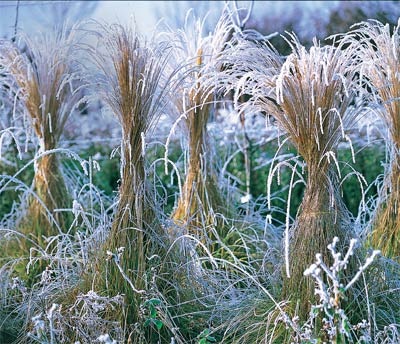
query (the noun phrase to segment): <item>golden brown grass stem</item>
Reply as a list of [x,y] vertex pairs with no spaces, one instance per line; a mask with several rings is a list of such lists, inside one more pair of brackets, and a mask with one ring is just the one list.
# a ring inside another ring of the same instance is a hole
[[338,190],[332,190],[333,185],[332,180],[337,180],[336,172],[331,169],[328,172],[328,166],[325,166],[325,171],[319,171],[317,176],[311,176],[309,173],[307,177],[308,182],[304,194],[295,222],[292,227],[290,233],[289,258],[290,266],[289,264],[290,278],[286,276],[283,270],[284,280],[282,294],[283,298],[292,300],[296,305],[297,301],[299,304],[295,306],[301,318],[307,318],[311,305],[318,303],[318,297],[315,293],[315,281],[312,279],[303,275],[304,271],[315,262],[315,256],[316,252],[321,254],[329,265],[332,263],[331,255],[327,247],[332,241],[334,237],[338,237],[341,251],[345,249],[346,245],[351,237],[350,221],[346,216],[347,212]]
[[376,211],[376,214],[373,223],[372,232],[370,238],[371,245],[375,248],[379,249],[384,255],[391,258],[400,259],[400,164],[400,155],[397,154],[392,157],[392,162],[390,170],[387,173],[383,188],[380,192],[381,200]]
[[207,124],[210,110],[209,105],[202,105],[198,94],[192,94],[190,103],[192,108],[187,115],[186,123],[188,128],[189,152],[188,172],[182,189],[182,193],[172,217],[178,224],[185,226],[189,234],[191,234],[205,242],[207,237],[202,228],[206,226],[215,223],[209,211],[216,211],[220,205],[220,197],[216,185],[216,178],[212,168],[212,162],[206,160],[210,153],[207,147]]
[[[56,155],[44,155],[37,161],[33,184],[34,186],[34,191],[40,200],[48,208],[44,210],[42,205],[37,198],[32,198],[29,205],[28,211],[26,216],[26,220],[33,219],[39,227],[44,227],[54,218],[60,228],[68,229],[68,223],[62,213],[54,212],[57,209],[64,209],[70,207],[70,200],[63,176],[60,171],[58,159]],[[57,235],[58,231],[53,227],[47,235]],[[48,211],[50,212],[51,216],[49,216]]]

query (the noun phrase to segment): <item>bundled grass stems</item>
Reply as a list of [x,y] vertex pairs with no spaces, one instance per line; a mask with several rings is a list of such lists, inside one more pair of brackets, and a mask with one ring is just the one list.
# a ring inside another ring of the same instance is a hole
[[388,131],[386,142],[388,149],[389,162],[386,166],[384,182],[380,190],[377,208],[373,221],[371,238],[371,246],[380,249],[382,253],[392,258],[400,256],[400,213],[399,209],[400,201],[400,73],[400,23],[391,31],[389,24],[384,25],[377,21],[371,21],[358,24],[355,30],[346,35],[345,40],[351,42],[355,46],[360,63],[360,75],[373,92],[373,101]]
[[[55,151],[69,116],[80,102],[82,95],[80,91],[83,85],[80,81],[78,62],[75,58],[78,39],[75,28],[69,30],[61,29],[53,33],[31,38],[26,35],[22,35],[19,40],[19,45],[6,41],[0,41],[0,64],[2,71],[5,85],[13,91],[16,105],[20,104],[24,110],[27,121],[32,127],[39,145],[39,149],[35,158],[35,172],[32,193],[28,193],[27,208],[19,222],[18,226],[21,232],[40,244],[44,244],[44,238],[59,234],[60,229],[68,227],[68,220],[64,213],[55,212],[56,209],[64,209],[70,207],[70,199]],[[27,240],[25,244],[25,253],[29,253],[29,245]],[[13,254],[21,250],[13,246],[11,250],[17,250]]]
[[189,10],[186,18],[185,27],[175,32],[170,33],[174,47],[174,53],[171,62],[175,64],[174,69],[179,69],[177,77],[180,81],[173,100],[178,118],[177,123],[183,120],[187,135],[188,149],[188,159],[186,177],[178,203],[172,215],[173,219],[177,225],[184,227],[187,234],[191,234],[198,238],[205,243],[214,237],[210,228],[216,226],[216,214],[223,212],[227,206],[223,205],[221,192],[218,187],[212,151],[209,142],[207,131],[207,125],[210,115],[215,108],[214,95],[207,92],[201,81],[213,66],[216,59],[223,50],[229,37],[230,28],[227,19],[224,15],[217,24],[214,31],[204,38],[204,21],[195,18]]
[[[144,339],[138,333],[134,333],[134,328],[142,319],[140,307],[146,297],[145,292],[149,287],[151,271],[149,260],[153,255],[161,255],[164,248],[164,234],[160,224],[152,191],[147,181],[145,161],[146,145],[145,139],[157,121],[164,107],[170,81],[163,79],[168,57],[168,48],[155,43],[146,43],[142,37],[130,27],[95,23],[95,29],[88,29],[97,36],[100,46],[89,48],[96,70],[93,76],[93,84],[97,96],[101,96],[118,120],[122,128],[120,182],[118,203],[109,235],[96,258],[94,276],[88,276],[89,283],[101,292],[110,296],[125,294],[125,315],[110,314],[113,319],[117,318],[126,323],[128,331],[132,331],[132,342],[139,342]],[[108,251],[108,263],[106,261]]]
[[304,196],[294,223],[289,230],[288,222],[285,236],[286,268],[283,274],[283,297],[300,303],[297,307],[300,316],[306,317],[315,298],[313,281],[302,274],[313,261],[315,253],[319,252],[324,257],[329,257],[327,246],[336,235],[344,245],[352,234],[349,215],[340,196],[339,187],[340,171],[336,157],[336,152],[340,141],[346,139],[345,130],[354,124],[357,119],[357,112],[350,107],[355,94],[352,86],[354,82],[354,67],[351,62],[350,53],[345,50],[329,46],[321,48],[316,41],[308,52],[293,35],[290,44],[293,51],[284,62],[268,43],[253,43],[239,40],[225,60],[232,66],[227,71],[227,87],[236,87],[236,99],[245,94],[250,98],[246,103],[239,105],[241,111],[261,111],[273,116],[278,124],[285,132],[303,160],[307,178]]

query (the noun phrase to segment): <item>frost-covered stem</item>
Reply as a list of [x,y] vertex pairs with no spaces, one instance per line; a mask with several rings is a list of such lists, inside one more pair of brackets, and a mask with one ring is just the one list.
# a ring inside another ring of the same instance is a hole
[[371,255],[371,256],[367,258],[363,266],[361,266],[356,274],[350,282],[345,286],[344,290],[346,291],[353,286],[355,282],[359,279],[361,275],[366,269],[369,265],[371,265],[376,256],[380,254],[380,251],[378,250],[374,250]]
[[[246,131],[245,119],[245,115],[242,111],[240,114],[240,121],[242,128],[243,135],[245,142],[245,144],[242,150],[242,152],[244,156],[245,170],[246,186],[246,196],[251,199],[251,183],[252,177],[251,154],[251,147],[252,145],[251,140],[248,135]],[[248,215],[250,210],[250,206],[248,201],[246,209],[246,215]]]
[[[333,259],[332,265],[328,267],[324,262],[321,254],[317,254],[315,263],[304,271],[304,276],[311,276],[315,281],[319,288],[315,291],[319,298],[319,303],[312,307],[322,319],[323,330],[326,334],[326,339],[333,343],[343,343],[344,337],[350,337],[351,325],[344,311],[341,307],[340,301],[345,297],[344,293],[349,290],[360,277],[361,275],[379,253],[379,251],[374,251],[371,255],[359,269],[350,282],[344,288],[341,279],[341,274],[346,268],[355,252],[357,240],[352,238],[350,245],[343,259],[341,259],[341,253],[336,250],[336,244],[340,241],[336,236],[328,247],[329,252]],[[309,314],[314,318],[316,318],[316,314]]]
[[285,229],[285,237],[284,241],[285,251],[285,258],[286,274],[287,278],[290,278],[290,264],[289,260],[290,246],[290,213],[291,195],[294,184],[294,179],[296,171],[297,163],[297,161],[295,165],[292,169],[292,173],[289,188],[287,206],[286,214]]
[[53,303],[51,308],[49,309],[47,313],[47,317],[49,321],[50,340],[50,344],[55,344],[54,328],[53,319],[53,312],[57,309],[58,305],[58,304]]
[[123,277],[128,283],[134,292],[138,294],[143,294],[147,291],[143,290],[137,289],[134,285],[130,278],[127,276],[122,267],[120,264],[120,254],[115,254],[110,251],[107,251],[107,255],[114,261],[118,269]]

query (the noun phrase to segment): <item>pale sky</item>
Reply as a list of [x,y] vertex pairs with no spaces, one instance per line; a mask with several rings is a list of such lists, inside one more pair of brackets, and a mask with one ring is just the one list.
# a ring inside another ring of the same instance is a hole
[[[30,1],[20,0],[19,5],[19,15],[18,28],[33,34],[37,30],[50,30],[54,25],[64,21],[67,17],[80,18],[88,16],[97,19],[113,22],[127,23],[133,19],[136,21],[139,32],[148,35],[154,31],[157,20],[156,15],[164,16],[168,19],[179,17],[181,21],[185,16],[188,2],[195,6],[200,13],[195,14],[202,16],[210,8],[218,15],[225,1],[107,1],[70,1],[64,0]],[[339,1],[259,1],[255,0],[252,18],[259,18],[264,14],[275,14],[275,18],[283,18],[296,15],[296,7],[306,11],[308,16],[315,16],[323,20],[328,20],[330,9],[334,8]],[[16,15],[16,0],[0,0],[0,37],[12,37]],[[301,31],[313,33],[314,27],[310,26],[307,16],[303,16],[300,27]],[[250,1],[238,1],[239,6],[248,7]],[[93,13],[89,8],[91,3],[97,3],[97,7]],[[64,15],[63,8],[69,8],[68,14]],[[179,6],[173,9],[174,5]]]
[[165,1],[99,1],[98,7],[93,16],[95,19],[102,19],[109,22],[117,22],[126,23],[134,18],[139,29],[142,33],[146,34],[154,29],[156,24],[156,19],[153,12],[153,6],[162,6]]
[[[111,22],[118,22],[125,23],[134,18],[140,31],[146,34],[153,31],[157,20],[155,14],[168,16],[168,11],[164,11],[168,2],[171,9],[171,3],[176,3],[181,6],[184,1],[92,1],[98,4],[96,10],[89,16],[97,19],[101,19]],[[32,24],[41,25],[48,24],[42,22],[50,22],[52,18],[52,7],[73,6],[80,1],[20,1],[19,10],[19,27],[23,29],[35,30]],[[11,35],[15,22],[17,1],[7,0],[8,1],[0,0],[0,36]],[[261,13],[278,11],[285,7],[291,7],[290,1],[277,1],[272,3],[263,1],[254,1],[253,17]],[[191,1],[204,10],[209,7],[214,10],[219,12],[225,1]],[[304,7],[308,7],[321,8],[321,4],[333,3],[335,2],[311,1],[303,1]],[[182,18],[186,15],[182,9],[181,13],[175,12],[174,15]],[[249,1],[238,1],[239,6],[248,6]],[[54,21],[65,19],[66,18],[56,18]],[[78,15],[78,11],[72,11]]]
[[[102,20],[109,22],[117,22],[126,23],[134,18],[140,31],[145,34],[149,33],[154,30],[156,23],[155,8],[161,9],[166,2],[164,1],[90,1],[97,4],[95,11],[89,14],[89,17]],[[62,7],[75,7],[79,1],[48,1],[20,1],[19,5],[18,22],[18,28],[30,32],[43,29],[43,27],[49,29],[54,23],[57,24],[66,18],[61,16],[62,12]],[[9,37],[13,36],[16,15],[17,1],[7,0],[8,1],[0,0],[0,37]],[[83,15],[87,15],[75,9],[71,13],[75,16]],[[58,11],[58,17],[53,15],[56,7],[59,7]]]

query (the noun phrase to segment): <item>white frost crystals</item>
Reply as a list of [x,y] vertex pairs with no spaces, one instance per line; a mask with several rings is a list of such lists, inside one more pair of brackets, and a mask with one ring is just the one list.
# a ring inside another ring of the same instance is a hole
[[361,341],[371,337],[371,324],[365,320],[360,323],[353,326],[350,323],[344,311],[341,307],[341,301],[346,297],[346,293],[361,277],[363,273],[380,253],[378,250],[374,250],[350,281],[343,281],[341,275],[349,263],[350,257],[353,257],[357,244],[357,239],[350,240],[349,248],[343,258],[341,253],[336,251],[336,245],[339,241],[338,237],[334,237],[333,242],[327,246],[333,259],[333,264],[329,267],[323,261],[321,254],[316,254],[316,262],[304,271],[304,275],[313,277],[315,281],[315,293],[319,298],[319,303],[311,307],[310,318],[308,324],[307,322],[305,328],[313,328],[316,317],[321,317],[324,331],[331,342],[338,340],[341,335],[351,338],[351,331],[361,331]]

